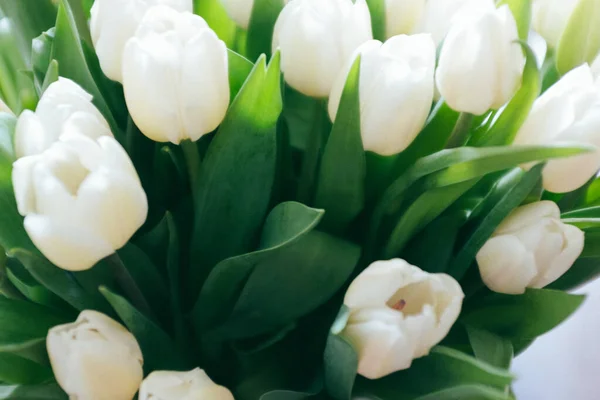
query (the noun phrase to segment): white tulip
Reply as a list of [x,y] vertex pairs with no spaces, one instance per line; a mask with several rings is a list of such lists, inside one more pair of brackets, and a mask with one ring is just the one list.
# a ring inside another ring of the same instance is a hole
[[229,16],[236,24],[244,29],[248,29],[249,24],[254,4],[254,0],[220,0]]
[[[600,147],[600,83],[594,84],[594,79],[590,67],[585,64],[566,74],[555,84],[545,92],[536,100],[528,117],[516,136],[513,145],[542,145],[561,142],[576,142]],[[570,192],[584,185],[600,168],[600,150],[582,155],[549,161],[543,171],[543,185],[546,190],[557,193],[563,193]]]
[[415,30],[422,18],[427,2],[426,0],[385,0],[386,32],[386,37],[389,38],[401,34],[411,34]]
[[379,261],[372,264],[353,281],[345,296],[344,303],[350,310],[349,318],[346,326],[341,334],[350,341],[357,352],[359,360],[358,373],[369,379],[377,379],[397,371],[409,368],[413,359],[427,355],[432,347],[437,344],[446,336],[459,315],[464,295],[460,286],[453,278],[445,274],[430,274],[400,259],[385,261]]
[[450,107],[458,111],[481,115],[491,109],[498,109],[508,101],[520,86],[524,61],[523,51],[517,41],[518,35],[516,22],[508,6],[504,5],[496,9],[493,0],[480,0],[462,11],[456,18],[444,42],[440,55],[436,78],[438,89]]
[[137,391],[143,376],[143,357],[136,338],[120,324],[105,315],[95,311],[87,310],[82,312],[74,323],[57,326],[49,330],[47,337],[47,350],[56,380],[71,399],[84,400],[131,400]]
[[89,269],[103,258],[112,254],[124,245],[145,221],[148,210],[147,198],[133,165],[127,154],[114,138],[105,135],[95,140],[78,131],[72,134],[63,134],[60,139],[41,154],[20,158],[13,164],[12,179],[19,212],[25,217],[24,224],[26,230],[36,247],[52,262],[59,267],[67,270],[76,271]]
[[127,42],[135,33],[144,15],[152,6],[159,5],[169,6],[176,10],[193,12],[193,0],[95,0],[91,9],[90,24],[91,35],[102,70],[106,76],[115,81],[122,82],[123,52]]
[[579,0],[534,0],[533,7],[533,22],[532,20],[533,29],[539,33],[547,42],[549,46],[555,48],[558,44],[564,30]]
[[[393,37],[384,43],[374,40],[365,43],[357,49],[355,56],[361,54],[360,87],[361,132],[365,150],[372,151],[385,156],[396,154],[407,148],[421,130],[429,114],[434,93],[435,46],[429,34],[420,34],[411,36],[401,35]],[[329,116],[335,120],[347,75],[356,57],[353,57],[334,83],[329,100]]]
[[152,372],[141,384],[139,392],[139,400],[192,400],[196,399],[207,400],[234,400],[234,397],[228,389],[213,382],[203,370],[197,368],[189,372],[158,371]]
[[420,20],[413,31],[416,33],[430,33],[432,36],[437,46],[443,41],[455,18],[462,10],[471,7],[471,3],[479,2],[482,0],[427,0]]
[[128,109],[134,122],[147,137],[158,142],[171,142],[177,144],[186,139],[196,141],[203,135],[215,130],[225,117],[230,98],[227,48],[201,17],[187,12],[178,12],[166,6],[154,6],[147,12],[134,37],[127,42],[123,58],[123,85]]
[[560,219],[560,210],[554,202],[542,201],[517,208],[499,226],[477,255],[480,274],[487,287],[496,292],[508,294],[523,294],[527,288],[543,288],[561,277],[573,264],[582,252],[584,245],[584,233],[576,227],[562,223]]
[[286,82],[295,89],[306,95],[316,97],[328,97],[337,76],[353,53],[360,45],[372,38],[370,14],[365,0],[328,0],[293,0],[286,5],[279,16],[274,29],[273,50],[281,49],[281,66]]
[[62,77],[49,86],[43,94],[38,104],[35,112],[28,110],[23,111],[18,120],[15,131],[15,146],[16,156],[20,157],[38,154],[50,147],[65,132],[81,131],[93,138],[104,136],[112,136],[108,123],[92,102],[92,96],[73,81]]

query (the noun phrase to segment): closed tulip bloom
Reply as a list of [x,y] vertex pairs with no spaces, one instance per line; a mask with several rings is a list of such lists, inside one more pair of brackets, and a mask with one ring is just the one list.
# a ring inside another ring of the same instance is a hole
[[144,15],[154,5],[164,5],[179,11],[193,11],[193,0],[95,0],[90,12],[90,31],[95,48],[102,70],[106,76],[115,81],[122,82],[123,51],[127,42],[135,33]]
[[213,382],[203,370],[197,368],[193,370],[185,372],[165,371],[156,371],[151,373],[142,383],[139,392],[139,400],[228,400],[234,400],[234,397],[228,389]]
[[536,31],[545,39],[550,47],[556,47],[569,20],[579,0],[534,0],[533,5],[533,15],[532,28]]
[[138,127],[149,138],[158,142],[171,142],[177,144],[186,139],[196,141],[203,135],[215,130],[224,118],[230,101],[227,48],[201,17],[187,12],[178,12],[166,6],[155,6],[148,11],[134,37],[127,43],[124,54],[123,82],[126,101],[131,116]]
[[95,140],[80,133],[65,135],[41,154],[18,159],[13,166],[12,179],[19,212],[25,217],[24,224],[26,231],[38,249],[52,262],[59,267],[71,271],[77,271],[89,269],[102,259],[124,246],[145,221],[148,209],[147,199],[137,174],[127,154],[113,137],[103,136]]
[[143,378],[143,357],[135,337],[120,324],[105,315],[95,311],[87,310],[82,312],[74,323],[57,326],[48,331],[46,344],[54,375],[58,383],[71,399],[84,400],[132,400]]
[[[62,77],[49,86],[43,94],[38,104],[35,112],[28,110],[22,112],[17,123],[15,133],[15,146],[16,156],[20,157],[38,154],[50,147],[65,132],[81,131],[93,138],[104,136],[112,136],[108,123],[92,102],[92,96],[73,81]],[[82,130],[78,129],[84,126],[86,128]]]
[[385,0],[386,32],[386,37],[389,38],[401,34],[411,34],[417,27],[422,19],[426,4],[426,0]]
[[509,294],[523,294],[527,288],[543,288],[561,277],[573,264],[582,252],[584,244],[584,233],[578,228],[561,222],[559,208],[553,201],[542,201],[519,207],[503,221],[477,255],[477,261],[482,279],[486,286],[495,292]]
[[236,24],[244,29],[248,29],[249,24],[254,4],[254,0],[220,0],[229,16]]
[[479,2],[482,0],[427,0],[423,9],[420,21],[415,27],[414,33],[430,33],[432,36],[437,47],[443,41],[455,18],[462,10],[471,6],[471,3]]
[[[357,49],[356,55],[361,54],[360,87],[361,132],[365,150],[372,151],[385,156],[396,154],[407,148],[421,130],[429,114],[434,92],[435,46],[429,34],[420,34],[411,36],[401,35],[393,37],[384,43],[374,40],[367,42]],[[352,58],[334,84],[329,101],[329,114],[332,120],[335,119],[348,72],[354,60]]]
[[498,109],[512,97],[521,83],[524,58],[521,46],[517,43],[518,35],[516,23],[508,6],[504,5],[496,9],[493,0],[481,0],[462,10],[445,39],[440,55],[436,76],[437,87],[449,106],[457,111],[480,115],[491,109]]
[[370,379],[377,379],[397,371],[409,368],[413,359],[427,355],[432,347],[437,344],[446,336],[459,315],[464,295],[460,286],[453,278],[445,274],[430,274],[400,259],[385,261],[379,261],[372,264],[353,281],[345,296],[344,303],[350,310],[349,318],[346,326],[341,334],[350,341],[357,352],[359,361],[358,374]]
[[279,16],[275,26],[273,40],[273,50],[281,48],[281,66],[286,82],[295,89],[306,95],[316,97],[328,97],[337,76],[353,53],[360,45],[372,38],[370,14],[365,0],[328,0],[293,0],[286,5]]
[[[518,132],[514,141],[513,145],[541,145],[564,142],[574,142],[596,146],[600,146],[600,82],[595,84],[590,67],[586,63],[566,74],[555,84],[545,92],[536,100],[528,117]],[[543,171],[543,185],[546,190],[557,193],[564,193],[573,191],[584,185],[600,168],[600,150],[568,158],[549,161]]]

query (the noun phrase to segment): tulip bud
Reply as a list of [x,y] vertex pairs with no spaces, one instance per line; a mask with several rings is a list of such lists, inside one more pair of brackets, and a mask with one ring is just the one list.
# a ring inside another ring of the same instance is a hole
[[222,121],[226,113],[230,99],[227,48],[201,17],[187,12],[178,12],[166,6],[155,6],[147,12],[135,35],[126,45],[123,58],[123,84],[127,106],[132,118],[141,131],[149,138],[158,142],[171,142],[177,144],[186,139],[197,140],[203,135],[215,130]]
[[[513,145],[543,145],[561,142],[576,142],[600,147],[600,83],[595,85],[590,67],[586,63],[566,74],[536,100],[529,115],[513,141]],[[543,171],[543,185],[546,190],[557,193],[564,193],[573,191],[584,185],[600,168],[600,151],[594,152],[567,158],[548,161]]]
[[385,0],[386,30],[386,37],[389,38],[401,34],[409,34],[413,33],[422,18],[426,5],[426,0]]
[[370,14],[365,0],[332,0],[293,0],[286,5],[279,16],[274,29],[273,50],[281,49],[281,68],[287,83],[295,89],[306,95],[316,97],[328,97],[337,76],[353,53],[360,45],[372,38]]
[[533,7],[533,22],[532,20],[533,29],[539,33],[547,42],[550,47],[555,48],[558,44],[564,30],[579,0],[534,0]]
[[[112,136],[108,123],[92,102],[92,96],[74,82],[65,78],[60,78],[46,89],[38,103],[35,113],[29,110],[23,111],[18,120],[15,131],[15,150],[17,158],[41,153],[57,141],[62,133],[68,132],[81,131],[93,138],[97,138],[101,136]],[[83,126],[86,129],[78,129]]]
[[[385,156],[396,154],[407,148],[421,130],[429,114],[434,92],[435,46],[429,34],[420,34],[411,36],[401,35],[393,37],[384,43],[374,40],[365,43],[358,48],[355,54],[361,54],[360,87],[361,132],[365,150],[372,151]],[[338,77],[332,89],[329,101],[329,114],[332,120],[335,119],[348,72],[354,62],[352,58],[344,70]]]
[[82,312],[74,323],[57,326],[49,330],[47,338],[47,350],[56,380],[71,399],[86,400],[131,400],[137,391],[143,376],[143,357],[136,338],[120,324],[105,315],[95,311],[87,310]]
[[419,33],[430,33],[437,47],[442,42],[451,26],[456,15],[463,11],[462,10],[470,7],[472,3],[479,2],[482,0],[427,0],[422,12],[422,16],[419,22],[415,27],[414,32]]
[[133,165],[127,154],[113,137],[103,136],[95,140],[88,137],[81,130],[76,133],[61,135],[61,139],[41,154],[20,158],[13,164],[12,179],[19,212],[25,217],[24,224],[26,231],[38,249],[52,262],[59,267],[71,271],[77,271],[89,269],[102,259],[123,246],[142,225],[146,219],[148,208],[146,196]]
[[477,261],[482,279],[489,289],[499,293],[512,294],[523,294],[527,288],[543,288],[561,277],[573,264],[582,252],[584,245],[584,233],[576,227],[562,223],[560,219],[560,210],[554,202],[542,201],[517,208],[504,220],[477,254]]
[[458,111],[477,115],[481,115],[491,109],[498,109],[512,97],[520,85],[525,61],[521,47],[517,42],[518,34],[516,22],[508,6],[504,5],[496,9],[493,0],[480,0],[464,10],[456,18],[444,42],[440,55],[436,78],[438,89],[450,107]]
[[248,29],[249,24],[254,4],[254,0],[221,0],[221,1],[228,15],[236,24],[244,29]]
[[151,400],[155,399],[174,400],[189,400],[193,399],[210,400],[234,400],[233,396],[227,388],[218,385],[213,382],[203,370],[198,368],[187,372],[161,371],[156,371],[152,373],[142,382],[139,392],[139,400]]
[[453,278],[445,274],[430,274],[400,259],[385,261],[379,261],[372,264],[353,281],[345,296],[344,303],[350,310],[348,322],[342,333],[350,342],[358,353],[358,373],[369,379],[377,379],[397,371],[409,368],[413,359],[427,355],[432,347],[437,344],[446,336],[459,315],[464,295],[460,286]]
[[122,61],[124,48],[127,42],[135,33],[146,12],[154,5],[165,5],[179,11],[193,11],[193,0],[95,0],[90,12],[90,29],[92,38],[101,68],[105,75],[115,81],[122,82],[122,71],[123,65]]

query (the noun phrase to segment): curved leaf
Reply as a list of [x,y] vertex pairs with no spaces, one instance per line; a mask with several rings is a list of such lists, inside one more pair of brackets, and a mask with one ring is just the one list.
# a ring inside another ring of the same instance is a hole
[[323,215],[323,211],[310,208],[299,203],[287,202],[279,205],[272,210],[265,223],[262,234],[260,250],[256,252],[224,260],[216,266],[209,276],[191,313],[192,322],[199,333],[218,322],[226,319],[234,306],[245,283],[258,264],[268,258],[273,252],[291,245],[296,242],[317,226]]
[[17,385],[13,386],[5,385],[0,385],[0,400],[68,400],[68,396],[64,392],[57,384],[50,384],[46,385],[31,385],[23,386]]
[[365,202],[365,191],[366,159],[361,134],[359,85],[360,69],[360,57],[358,57],[349,72],[333,127],[324,149],[320,165],[315,201],[315,205],[326,210],[323,224],[335,231],[343,231],[356,217],[363,209]]
[[280,13],[284,6],[284,0],[255,0],[253,6],[248,29],[246,48],[246,53],[250,59],[257,59],[261,54],[265,54],[268,58],[271,55],[272,41],[275,23]]
[[10,353],[2,352],[0,355],[0,380],[5,383],[12,384],[35,384],[47,382],[53,380],[53,373],[50,367],[41,365],[37,363]]
[[358,356],[352,345],[341,336],[331,333],[328,338],[324,356],[325,380],[325,387],[330,396],[337,400],[350,400],[352,397],[352,393],[358,369]]
[[587,63],[591,64],[600,50],[600,15],[600,3],[595,0],[579,0],[571,15],[558,43],[556,55],[556,65],[559,72],[563,75],[572,69],[582,64]]

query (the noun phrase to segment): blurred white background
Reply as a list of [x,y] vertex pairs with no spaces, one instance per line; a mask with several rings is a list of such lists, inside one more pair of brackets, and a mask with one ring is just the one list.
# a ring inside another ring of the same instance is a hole
[[600,400],[600,279],[575,291],[575,293],[586,294],[587,298],[577,312],[556,329],[541,337],[528,349],[514,361],[512,370],[518,379],[513,387],[518,400]]

